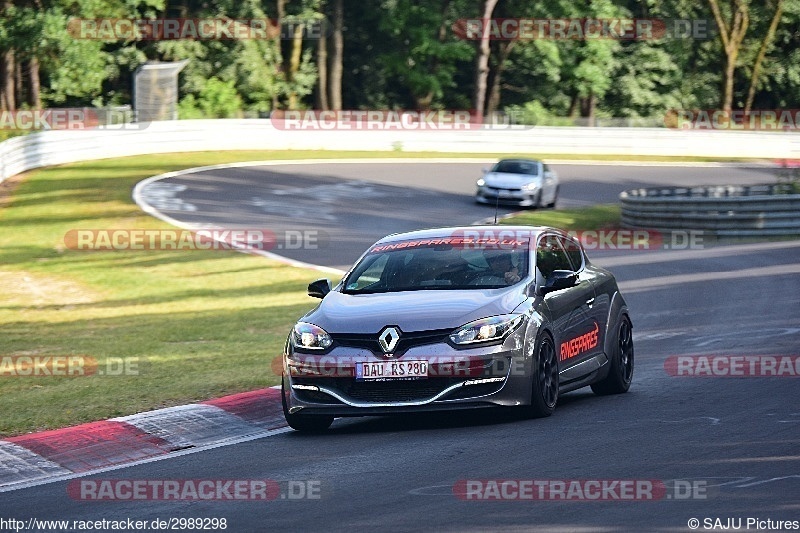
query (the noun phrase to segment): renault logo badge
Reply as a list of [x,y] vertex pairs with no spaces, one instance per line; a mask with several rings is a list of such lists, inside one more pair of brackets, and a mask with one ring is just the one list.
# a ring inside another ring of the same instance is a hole
[[383,329],[378,338],[379,344],[385,355],[394,351],[400,338],[400,332],[398,328],[391,326]]

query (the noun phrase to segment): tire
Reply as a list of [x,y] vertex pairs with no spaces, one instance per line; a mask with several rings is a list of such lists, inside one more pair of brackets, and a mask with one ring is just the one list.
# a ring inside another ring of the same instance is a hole
[[289,413],[286,398],[285,382],[282,380],[281,394],[283,413],[287,423],[294,430],[307,433],[318,433],[323,432],[330,427],[334,419],[332,416],[316,415],[302,415]]
[[536,209],[540,209],[543,207],[541,202],[542,198],[542,190],[539,190],[536,199],[533,203],[533,207]]
[[609,375],[601,381],[591,385],[594,394],[603,395],[620,394],[628,391],[632,381],[634,366],[634,348],[632,338],[632,325],[627,315],[623,315],[617,328],[614,349],[610,363]]
[[555,208],[556,203],[558,198],[560,186],[557,186],[554,195],[552,202],[547,205],[548,208]]
[[559,378],[558,369],[558,358],[554,343],[551,337],[545,333],[538,339],[534,350],[531,400],[531,404],[525,408],[527,416],[534,418],[548,417],[554,412],[558,399]]

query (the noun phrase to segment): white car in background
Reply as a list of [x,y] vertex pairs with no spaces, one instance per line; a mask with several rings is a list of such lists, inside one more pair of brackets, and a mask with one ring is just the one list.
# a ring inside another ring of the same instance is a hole
[[504,159],[499,161],[490,169],[484,170],[484,176],[477,181],[476,202],[486,204],[515,205],[525,207],[555,207],[559,192],[559,180],[557,174],[541,161],[529,159]]

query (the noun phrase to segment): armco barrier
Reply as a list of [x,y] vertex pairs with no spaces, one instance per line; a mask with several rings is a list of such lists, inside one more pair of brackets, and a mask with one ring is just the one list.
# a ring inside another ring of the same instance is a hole
[[729,158],[800,159],[800,134],[783,132],[699,131],[658,128],[582,128],[536,127],[525,129],[504,129],[496,127],[462,131],[432,130],[347,131],[337,130],[318,131],[277,129],[269,119],[229,119],[214,120],[170,121],[122,125],[88,130],[47,131],[10,139],[0,144],[0,181],[22,172],[43,166],[115,157],[162,153],[225,150],[333,150],[414,151],[476,153],[530,153],[559,155],[674,156]]
[[622,207],[622,226],[629,228],[644,228],[658,230],[699,230],[721,237],[791,236],[800,234],[800,194],[780,194],[787,185],[761,185],[757,186],[730,186],[679,188],[657,188],[639,189],[623,192],[620,196]]

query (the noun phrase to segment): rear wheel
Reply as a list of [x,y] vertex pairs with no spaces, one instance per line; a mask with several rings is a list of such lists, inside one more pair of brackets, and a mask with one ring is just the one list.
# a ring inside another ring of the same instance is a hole
[[554,412],[558,399],[559,380],[558,359],[554,344],[549,335],[543,334],[537,341],[532,362],[533,366],[531,405],[527,407],[527,414],[533,418],[548,417]]
[[309,415],[294,414],[289,413],[286,398],[286,386],[284,380],[282,380],[282,388],[281,392],[283,413],[288,425],[293,429],[301,432],[314,433],[322,432],[329,428],[335,418],[331,416]]
[[599,395],[621,394],[628,391],[631,385],[634,366],[634,350],[632,338],[632,327],[628,317],[623,315],[617,328],[616,341],[614,347],[614,352],[611,357],[610,367],[608,376],[602,381],[591,385],[592,390]]

